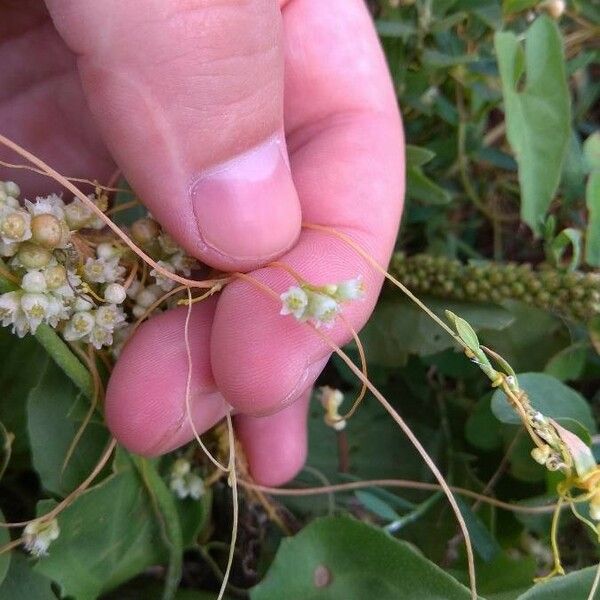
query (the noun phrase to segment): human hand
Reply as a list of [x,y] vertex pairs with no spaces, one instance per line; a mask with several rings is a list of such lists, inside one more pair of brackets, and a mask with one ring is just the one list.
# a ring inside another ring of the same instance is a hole
[[[349,246],[327,233],[301,229],[301,221],[326,225],[346,233],[384,265],[393,247],[401,211],[404,180],[402,134],[395,96],[372,24],[362,0],[286,0],[173,0],[121,1],[46,0],[49,15],[41,2],[21,0],[0,5],[1,118],[3,132],[66,174],[106,180],[116,163],[155,217],[189,253],[216,269],[251,271],[252,276],[280,293],[294,283],[285,272],[265,265],[277,257],[314,283],[328,283],[363,275],[367,289],[366,300],[346,305],[345,317],[357,329],[364,324],[376,301],[382,279]],[[307,394],[331,352],[309,327],[281,315],[272,299],[244,281],[235,281],[216,298],[193,306],[189,336],[194,368],[191,383],[192,412],[197,430],[204,431],[222,418],[231,405],[236,413],[235,424],[256,481],[276,486],[294,476],[305,459]],[[188,362],[183,336],[186,308],[180,308],[153,317],[135,333],[116,365],[106,393],[106,419],[119,441],[135,453],[156,454],[172,450],[193,438],[184,408]],[[340,345],[350,337],[347,328],[340,320],[328,333]],[[49,186],[32,177],[23,188],[29,195]]]

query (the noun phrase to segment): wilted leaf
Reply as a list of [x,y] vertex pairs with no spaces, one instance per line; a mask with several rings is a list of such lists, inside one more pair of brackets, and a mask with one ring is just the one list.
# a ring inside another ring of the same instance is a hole
[[309,600],[326,599],[363,600],[368,597],[380,600],[416,600],[440,598],[447,600],[467,600],[470,596],[468,590],[433,563],[427,560],[406,543],[396,540],[380,530],[346,517],[332,517],[317,520],[309,525],[293,538],[284,540],[271,567],[263,581],[251,591],[251,600],[275,600],[283,597],[287,600]]
[[540,233],[542,220],[553,198],[560,180],[562,164],[570,135],[570,100],[566,77],[561,35],[554,21],[543,14],[536,19],[527,32],[524,53],[515,34],[511,32],[500,32],[495,35],[495,43],[503,89],[508,139],[515,153],[519,168],[519,180],[521,188],[521,217],[536,233]]

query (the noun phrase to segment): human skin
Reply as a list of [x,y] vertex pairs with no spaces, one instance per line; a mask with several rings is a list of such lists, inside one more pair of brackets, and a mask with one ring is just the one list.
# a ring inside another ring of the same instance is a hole
[[[404,184],[403,134],[394,91],[370,17],[362,0],[134,0],[6,0],[0,4],[0,130],[66,175],[106,181],[118,166],[156,218],[187,251],[208,265],[228,271],[244,271],[281,294],[294,282],[286,272],[267,265],[277,257],[315,284],[330,283],[362,275],[366,284],[366,299],[345,305],[344,318],[358,330],[367,321],[383,281],[352,248],[330,234],[301,228],[301,222],[326,225],[349,235],[383,265],[392,252],[401,213]],[[256,481],[278,486],[298,473],[306,457],[306,414],[310,389],[329,357],[330,349],[307,325],[279,315],[279,305],[257,288],[239,279],[225,288],[218,298],[193,306],[189,332],[192,358],[191,401],[195,428],[204,432],[233,407],[236,429]],[[151,317],[127,344],[110,378],[105,403],[107,423],[121,444],[134,452],[152,456],[188,443],[193,434],[185,414],[185,389],[188,366],[184,340],[185,307]],[[26,196],[54,190],[46,179],[3,171],[2,177],[22,182]],[[341,345],[350,338],[347,326],[340,319],[326,334]],[[2,150],[0,158],[15,159]]]

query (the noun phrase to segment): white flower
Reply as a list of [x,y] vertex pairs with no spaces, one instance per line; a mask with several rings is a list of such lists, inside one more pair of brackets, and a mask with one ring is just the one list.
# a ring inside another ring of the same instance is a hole
[[291,287],[285,292],[280,295],[280,298],[282,302],[282,307],[280,313],[282,315],[292,315],[299,320],[303,318],[309,300],[306,292],[301,288],[297,286]]
[[204,483],[201,477],[193,473],[187,476],[187,483],[189,496],[195,500],[199,500],[203,496],[205,492],[205,488]]
[[174,267],[175,271],[182,274],[186,276],[190,276],[193,268],[197,264],[195,259],[186,255],[182,252],[178,252],[169,258],[169,263]]
[[41,557],[47,555],[50,544],[58,538],[60,534],[60,529],[56,518],[47,522],[41,521],[34,521],[26,526],[24,532],[24,547],[30,554],[36,557]]
[[127,296],[126,289],[121,285],[116,283],[112,283],[107,285],[104,291],[104,299],[108,302],[112,304],[122,304],[125,300]]
[[87,311],[83,311],[79,312],[76,312],[71,318],[67,324],[63,333],[64,338],[68,341],[74,341],[79,340],[89,335],[95,326],[95,319],[92,313]]
[[31,216],[35,216],[45,214],[51,214],[61,221],[65,219],[64,207],[64,203],[60,196],[56,194],[52,194],[45,197],[37,197],[34,202],[25,199],[25,205]]
[[108,260],[120,256],[120,252],[118,247],[111,243],[105,242],[99,244],[96,249],[96,254],[98,258]]
[[5,293],[0,296],[0,319],[3,326],[8,326],[14,322],[14,318],[16,313],[21,310],[21,293],[14,291]]
[[84,276],[87,281],[97,283],[110,283],[115,282],[122,276],[125,271],[125,269],[119,265],[119,257],[115,257],[110,259],[96,259],[88,258],[84,267]]
[[111,332],[123,322],[125,321],[125,315],[120,307],[113,304],[108,304],[97,309],[95,313],[95,320],[97,326]]
[[19,242],[5,242],[0,238],[0,256],[5,257],[13,257],[18,252],[19,248]]
[[31,216],[25,211],[19,208],[0,207],[0,237],[2,241],[8,244],[25,241],[32,237],[31,226]]
[[365,288],[362,276],[360,275],[356,278],[344,281],[338,284],[334,296],[338,301],[347,301],[359,299],[364,297]]
[[56,327],[60,321],[68,319],[70,315],[70,308],[65,303],[63,298],[50,293],[45,296],[48,298],[49,304],[47,314],[45,320],[51,327]]
[[33,270],[28,272],[23,276],[21,284],[22,289],[27,292],[34,293],[43,293],[47,291],[47,284],[46,279],[44,275],[41,271]]
[[87,296],[78,296],[74,304],[73,309],[75,312],[79,312],[90,311],[96,306],[91,299]]
[[112,331],[109,330],[102,327],[96,326],[89,335],[89,341],[95,348],[99,350],[104,346],[111,346],[113,339]]
[[345,419],[343,419],[339,413],[339,409],[344,399],[343,393],[338,389],[327,386],[324,386],[319,389],[320,400],[322,405],[325,410],[324,421],[327,425],[337,431],[341,431],[346,428],[347,423]]
[[50,304],[49,300],[45,294],[37,293],[24,293],[21,299],[21,307],[26,317],[29,329],[34,334],[37,328],[48,315],[49,306]]
[[160,247],[165,254],[170,255],[174,254],[180,251],[179,247],[171,237],[167,233],[163,232],[158,235],[158,240]]
[[188,495],[188,490],[187,485],[184,478],[172,478],[170,482],[170,488],[175,494],[179,499],[185,499]]
[[[150,270],[150,275],[154,277],[157,285],[164,291],[166,292],[170,291],[176,286],[176,282],[161,274],[155,269]],[[165,270],[171,273],[175,273],[175,267],[168,262],[160,260],[156,263]]]
[[318,328],[322,325],[331,325],[335,319],[340,310],[338,303],[332,298],[321,293],[308,291],[308,304],[305,313],[305,317],[308,317]]

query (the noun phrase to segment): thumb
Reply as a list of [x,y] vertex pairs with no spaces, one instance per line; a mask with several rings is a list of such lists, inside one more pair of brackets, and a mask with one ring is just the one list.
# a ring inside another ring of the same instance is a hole
[[87,100],[105,141],[129,181],[156,218],[186,250],[211,266],[223,269],[250,269],[286,251],[297,240],[301,219],[299,202],[291,177],[283,132],[283,72],[281,16],[276,0],[152,0],[124,2],[120,0],[47,0],[49,11],[60,34],[78,58],[78,66]]

